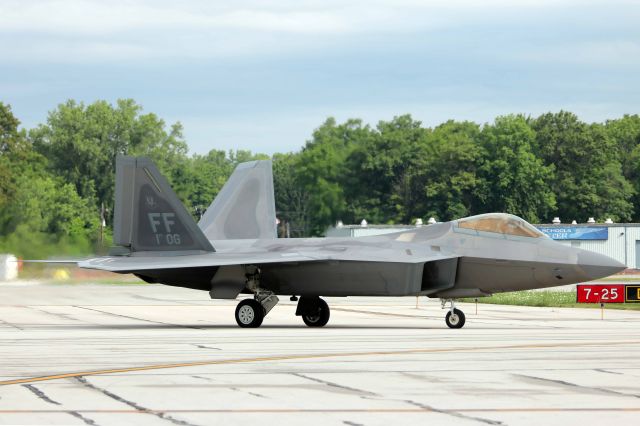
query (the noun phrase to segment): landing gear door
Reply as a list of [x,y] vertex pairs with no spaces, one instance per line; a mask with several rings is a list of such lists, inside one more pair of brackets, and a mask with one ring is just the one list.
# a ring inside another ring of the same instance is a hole
[[425,263],[423,269],[421,288],[421,292],[428,295],[434,293],[454,287],[456,278],[458,262],[458,258],[454,258],[450,259],[443,259]]
[[244,274],[244,269],[238,265],[221,266],[211,281],[210,297],[213,299],[235,299],[238,295],[246,286],[246,278]]

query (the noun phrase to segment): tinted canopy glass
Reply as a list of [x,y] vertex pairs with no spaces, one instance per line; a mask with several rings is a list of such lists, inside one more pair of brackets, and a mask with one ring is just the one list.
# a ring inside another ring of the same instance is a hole
[[538,238],[544,236],[544,234],[522,219],[516,216],[500,213],[480,215],[458,220],[458,227],[478,231],[525,237]]

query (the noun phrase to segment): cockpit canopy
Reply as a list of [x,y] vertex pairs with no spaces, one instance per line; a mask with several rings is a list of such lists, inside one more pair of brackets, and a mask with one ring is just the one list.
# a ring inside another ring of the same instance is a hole
[[490,213],[470,217],[457,220],[457,227],[466,230],[472,230],[480,232],[487,232],[513,236],[538,238],[546,236],[536,228],[517,216],[503,213]]

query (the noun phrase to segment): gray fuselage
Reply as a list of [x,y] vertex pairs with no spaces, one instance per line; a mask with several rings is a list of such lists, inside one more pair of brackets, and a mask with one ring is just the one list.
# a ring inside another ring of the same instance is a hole
[[[475,232],[457,228],[454,221],[397,233],[357,238],[324,238],[260,240],[228,240],[210,241],[219,253],[256,253],[256,251],[312,254],[340,253],[339,260],[296,263],[276,263],[261,265],[261,286],[282,295],[355,296],[391,296],[424,295],[447,298],[485,296],[493,293],[558,286],[605,277],[621,270],[624,266],[607,257],[583,250],[565,246],[545,237],[533,238],[484,232]],[[411,263],[411,257],[428,257],[441,254],[442,259]],[[361,260],[363,251],[369,253],[371,262]],[[349,260],[349,252],[357,253],[358,260]]]

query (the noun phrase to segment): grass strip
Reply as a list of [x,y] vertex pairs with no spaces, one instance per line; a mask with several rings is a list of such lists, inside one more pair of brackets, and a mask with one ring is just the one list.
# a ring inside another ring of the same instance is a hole
[[[535,307],[555,307],[578,308],[600,308],[600,304],[580,304],[576,303],[576,295],[575,291],[522,291],[503,293],[498,293],[488,297],[477,298],[478,303],[502,305],[532,306]],[[614,303],[607,303],[605,307],[607,309],[636,310],[640,310],[640,303],[626,303],[622,304]],[[476,299],[472,298],[465,298],[460,302],[474,303]]]

